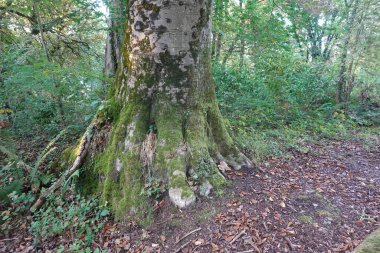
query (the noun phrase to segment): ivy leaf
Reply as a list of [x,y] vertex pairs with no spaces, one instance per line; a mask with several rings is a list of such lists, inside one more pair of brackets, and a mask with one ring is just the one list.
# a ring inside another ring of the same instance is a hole
[[110,211],[109,213],[109,210],[106,209],[102,210],[102,212],[100,214],[101,217],[105,217],[105,216],[109,215]]

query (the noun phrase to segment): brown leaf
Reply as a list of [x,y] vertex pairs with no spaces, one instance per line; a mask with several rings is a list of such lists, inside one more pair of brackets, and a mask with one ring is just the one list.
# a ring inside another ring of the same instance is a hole
[[280,220],[281,218],[281,214],[277,213],[274,214],[274,219],[276,220]]
[[213,243],[211,243],[212,249],[213,252],[218,251],[220,250],[219,246],[217,244]]
[[198,239],[193,243],[197,246],[204,244],[205,240],[201,238],[199,239]]
[[250,204],[257,204],[259,202],[257,200],[253,199],[251,199],[250,202]]
[[242,193],[241,191],[239,195],[242,197],[249,195],[252,195],[248,192],[242,191]]

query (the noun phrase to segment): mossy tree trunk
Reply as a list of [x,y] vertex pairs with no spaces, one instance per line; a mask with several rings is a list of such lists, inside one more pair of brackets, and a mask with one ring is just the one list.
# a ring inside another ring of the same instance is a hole
[[137,0],[129,2],[121,65],[118,71],[110,109],[111,113],[117,115],[112,124],[110,139],[101,153],[91,156],[97,176],[100,180],[99,185],[104,200],[110,203],[118,218],[143,211],[145,201],[140,193],[145,182],[152,178],[162,180],[168,187],[169,197],[174,204],[181,208],[191,205],[196,199],[197,194],[206,194],[212,186],[219,186],[225,182],[224,176],[218,169],[218,163],[226,164],[235,169],[253,165],[235,146],[225,127],[217,104],[210,66],[211,23],[212,0],[187,0],[177,1],[159,0],[155,1]]

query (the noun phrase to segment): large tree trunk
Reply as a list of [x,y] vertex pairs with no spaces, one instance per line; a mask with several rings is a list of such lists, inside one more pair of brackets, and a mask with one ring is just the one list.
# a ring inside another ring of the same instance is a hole
[[[218,169],[217,163],[222,163],[221,168],[226,168],[226,164],[235,169],[252,165],[251,161],[237,150],[225,127],[217,104],[210,66],[211,28],[211,10],[212,0],[155,1],[137,0],[130,2],[120,66],[118,70],[111,106],[108,110],[115,116],[109,141],[101,154],[92,155],[86,166],[90,164],[100,181],[99,186],[104,200],[111,204],[117,218],[132,214],[140,214],[147,202],[140,194],[144,183],[151,178],[161,180],[168,186],[170,199],[177,206],[181,208],[191,205],[196,199],[197,194],[207,194],[212,186],[219,186],[225,182],[224,176]],[[89,177],[85,181],[94,181]]]

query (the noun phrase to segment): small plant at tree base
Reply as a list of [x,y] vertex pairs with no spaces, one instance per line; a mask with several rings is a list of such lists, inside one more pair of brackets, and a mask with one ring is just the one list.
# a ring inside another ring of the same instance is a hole
[[214,167],[216,166],[211,159],[205,158],[200,158],[195,168],[194,167],[194,172],[190,174],[192,178],[196,183],[200,183],[202,179],[204,179],[212,175],[214,171]]
[[167,188],[163,181],[158,179],[152,178],[151,177],[145,185],[141,192],[141,195],[143,195],[153,199],[157,201],[158,200],[162,197],[163,193],[165,192]]

